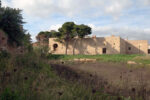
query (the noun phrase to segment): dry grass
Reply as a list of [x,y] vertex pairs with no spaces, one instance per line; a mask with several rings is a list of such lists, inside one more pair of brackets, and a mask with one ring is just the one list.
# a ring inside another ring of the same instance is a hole
[[138,56],[133,59],[135,61],[139,63],[146,64],[150,64],[150,55],[145,55],[147,56]]
[[[150,79],[149,81],[150,73],[150,68],[142,65],[128,65],[124,63],[106,63],[102,62],[90,63],[79,63],[75,62],[77,63],[65,63],[66,66],[75,71],[80,73],[81,75],[86,72],[87,73],[96,78],[97,81],[96,81],[91,84],[95,84],[93,85],[98,86],[97,83],[95,82],[103,81],[100,86],[104,86],[104,92],[108,93],[112,95],[122,95],[126,97],[131,97],[132,99],[133,100],[149,100],[150,98]],[[98,88],[100,87],[96,87]],[[137,67],[138,66],[140,67]]]

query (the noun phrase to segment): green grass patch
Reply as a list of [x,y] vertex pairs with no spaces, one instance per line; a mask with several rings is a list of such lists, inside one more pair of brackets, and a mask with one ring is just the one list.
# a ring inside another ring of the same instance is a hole
[[145,64],[150,64],[150,56],[146,55],[148,56],[138,56],[133,59],[135,62]]
[[81,59],[85,59],[83,58],[88,59],[96,59],[98,61],[113,62],[126,62],[130,60],[133,60],[133,58],[140,56],[138,57],[143,56],[145,55],[125,55],[121,54],[111,55],[55,55],[53,54],[51,55],[46,56],[49,58],[47,59],[56,60],[66,60]]

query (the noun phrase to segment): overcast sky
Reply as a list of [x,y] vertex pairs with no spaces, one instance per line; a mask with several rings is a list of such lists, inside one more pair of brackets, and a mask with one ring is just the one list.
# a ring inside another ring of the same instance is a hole
[[2,4],[3,6],[7,6],[15,8],[19,8],[23,10],[23,15],[25,23],[26,21],[25,27],[30,33],[32,36],[34,42],[35,40],[35,36],[41,31],[53,30],[57,30],[64,22],[69,21],[73,21],[77,24],[86,24],[92,27],[92,34],[101,37],[113,35],[121,36],[122,38],[135,39],[145,39],[150,41],[150,0],[2,0]]

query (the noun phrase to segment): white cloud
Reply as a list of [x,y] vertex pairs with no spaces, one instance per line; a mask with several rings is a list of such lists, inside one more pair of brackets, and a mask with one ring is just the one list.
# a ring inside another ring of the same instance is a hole
[[5,6],[10,6],[10,3],[6,1],[2,0],[1,3],[2,1],[2,6],[7,7]]
[[121,28],[117,27],[105,26],[96,26],[92,24],[89,24],[90,28],[91,26],[93,30],[93,34],[98,36],[103,37],[112,35],[121,36],[123,38],[134,39],[145,40],[149,40],[150,34],[150,28],[141,29],[137,27],[129,27],[131,28],[127,27],[119,27]]
[[150,0],[136,0],[138,1],[138,5],[143,6],[149,6],[150,4]]
[[[63,15],[72,17],[73,16],[83,16],[81,15],[86,14],[90,16],[94,15],[98,15],[102,13],[105,14],[109,14],[116,17],[116,16],[120,16],[123,10],[128,8],[130,6],[131,2],[130,0],[11,0],[11,6],[14,7],[18,8],[23,9],[26,14],[33,16],[37,16],[43,18],[43,17],[53,15],[54,13],[63,14]],[[91,11],[91,10],[95,10],[96,12]],[[9,2],[4,2],[7,3]]]
[[[2,0],[3,7],[4,6],[9,6],[22,9],[27,17],[27,19],[31,18],[30,22],[34,23],[35,17],[39,17],[38,21],[39,19],[40,21],[44,20],[48,20],[43,17],[48,17],[49,19],[51,15],[60,14],[64,16],[68,16],[72,18],[76,16],[80,19],[80,16],[92,17],[99,16],[104,16],[108,15],[113,17],[117,21],[120,16],[124,16],[125,12],[129,10],[130,8],[135,7],[149,7],[150,3],[150,0],[9,0],[9,2],[5,0]],[[93,30],[93,34],[95,34],[99,36],[106,36],[114,34],[125,38],[128,37],[132,39],[148,39],[149,36],[150,38],[150,29],[148,28],[139,28],[137,24],[138,21],[135,21],[136,17],[139,20],[145,21],[145,19],[140,19],[138,18],[140,17],[133,14],[133,19],[131,20],[127,20],[127,22],[134,22],[136,23],[130,23],[136,26],[134,27],[131,25],[125,25],[128,26],[132,26],[129,28],[130,27],[125,27],[123,26],[126,22],[121,23],[123,24],[123,25],[119,24],[117,25],[121,27],[114,27],[113,25],[109,25],[111,24],[111,22],[105,23],[104,22],[105,26],[96,26],[92,24],[90,24]],[[61,24],[49,26],[48,25],[51,25],[52,24],[47,24],[47,25],[47,27],[45,24],[41,24],[39,28],[39,30],[41,30],[49,28],[49,30],[57,30],[60,26],[61,28]],[[88,23],[92,23],[91,19]],[[50,23],[52,23],[50,21],[46,23]],[[58,23],[62,23],[60,22],[55,22]],[[145,15],[143,15],[144,17],[145,18]],[[84,21],[79,22],[80,23]],[[101,22],[97,23],[100,24],[100,23]]]
[[58,30],[62,25],[63,24],[58,24],[56,25],[52,25],[50,26],[50,30],[54,30],[58,31]]

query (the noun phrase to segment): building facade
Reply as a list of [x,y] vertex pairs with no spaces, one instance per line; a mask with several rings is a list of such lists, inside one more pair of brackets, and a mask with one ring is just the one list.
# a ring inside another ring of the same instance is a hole
[[[69,45],[67,51],[68,54],[83,54],[88,55],[105,54],[148,54],[148,41],[146,40],[126,40],[121,38],[117,36],[112,36],[108,37],[91,37],[80,39],[82,38],[75,38],[69,41]],[[56,41],[56,38],[49,38],[49,45],[50,51],[48,52],[55,54],[65,54],[66,48],[65,42],[61,43]]]

